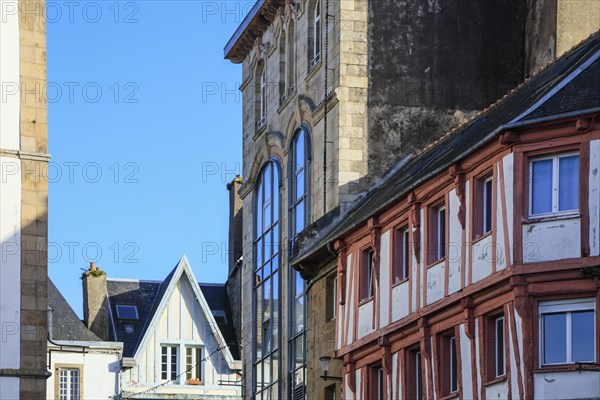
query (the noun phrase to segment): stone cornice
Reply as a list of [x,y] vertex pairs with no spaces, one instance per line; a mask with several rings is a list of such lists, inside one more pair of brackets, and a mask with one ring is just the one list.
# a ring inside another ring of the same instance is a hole
[[4,149],[0,149],[0,157],[19,158],[17,159],[27,160],[47,162],[51,159],[51,155],[47,153],[31,152],[16,150]]

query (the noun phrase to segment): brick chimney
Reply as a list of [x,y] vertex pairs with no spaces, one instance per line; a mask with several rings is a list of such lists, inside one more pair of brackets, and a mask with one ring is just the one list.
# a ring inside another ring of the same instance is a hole
[[243,181],[241,177],[237,176],[234,180],[226,185],[229,192],[229,238],[228,242],[229,260],[229,271],[230,275],[236,263],[242,255],[242,249],[243,245],[242,240],[243,222],[242,201],[238,193]]
[[83,284],[84,314],[84,324],[95,334],[103,340],[107,341],[110,340],[109,333],[108,307],[107,294],[107,288],[106,273],[102,271],[91,261],[89,270],[84,273],[82,278]]

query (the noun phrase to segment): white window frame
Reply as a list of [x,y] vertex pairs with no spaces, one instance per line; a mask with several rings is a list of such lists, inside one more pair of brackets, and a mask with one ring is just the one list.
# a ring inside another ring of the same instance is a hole
[[423,399],[422,364],[422,354],[420,350],[415,352],[415,386],[416,384],[415,391],[416,399],[421,400]]
[[[202,384],[204,383],[204,379],[203,372],[202,363],[204,356],[204,350],[203,346],[185,346],[185,376],[186,384],[189,379],[195,379],[198,374],[199,379]],[[190,365],[188,365],[188,350],[191,350],[191,371],[190,369]],[[187,376],[190,374],[191,378]],[[197,354],[199,349],[199,355]],[[198,368],[200,369],[198,373]]]
[[[160,380],[161,382],[170,381],[170,384],[179,384],[181,380],[179,375],[180,373],[181,351],[180,345],[174,344],[164,343],[160,345],[159,372]],[[172,365],[172,350],[177,348],[176,361],[176,369],[175,374],[176,378],[172,379],[173,374]],[[167,379],[163,378],[163,348],[167,348],[167,358],[166,368]]]
[[[560,175],[559,168],[559,162],[560,158],[575,156],[579,156],[579,162],[581,162],[579,151],[573,151],[571,152],[567,152],[531,158],[529,161],[529,208],[529,217],[541,217],[548,216],[577,214],[579,211],[579,205],[575,209],[559,211],[559,190],[560,186],[559,175]],[[545,160],[552,160],[552,211],[547,213],[542,213],[534,214],[533,211],[533,162],[544,161]]]
[[[320,45],[321,43],[320,36],[317,41],[317,37],[322,35],[321,10],[321,0],[316,0],[315,5],[313,23],[313,51],[311,63],[311,67],[313,67],[319,62],[321,53]],[[319,44],[317,47],[317,42]]]
[[[596,298],[585,298],[583,299],[574,299],[539,302],[538,324],[539,332],[539,366],[545,366],[574,364],[578,362],[572,361],[572,333],[571,316],[572,312],[583,311],[593,311],[594,315],[594,320],[596,321]],[[566,313],[566,361],[557,363],[544,363],[544,333],[543,318],[545,314]],[[594,359],[588,362],[596,362],[597,340],[594,343]],[[596,325],[594,322],[594,332],[593,337],[596,338]]]
[[263,125],[266,118],[266,68],[267,67],[263,66],[260,77],[260,101],[259,108],[260,112],[259,119],[259,126]]
[[402,240],[402,281],[407,279],[409,275],[408,269],[410,260],[410,235],[409,228],[407,227],[401,230]]
[[[505,325],[505,321],[504,316],[494,318],[494,329],[495,345],[494,343],[495,357],[494,363],[495,365],[495,377],[500,377],[505,375],[506,371],[505,343],[504,332]],[[502,341],[499,340],[498,335],[498,325],[499,321],[502,321],[503,339]],[[498,361],[501,353],[503,362],[501,372],[498,368]]]
[[[59,367],[56,379],[58,379],[58,389],[57,398],[60,400],[77,400],[81,399],[82,388],[81,375],[81,369],[76,367]],[[76,393],[73,397],[72,390],[72,376],[76,371],[77,377],[77,384]],[[63,372],[65,373],[65,386],[61,380]]]
[[369,249],[367,252],[367,276],[368,286],[366,296],[363,300],[370,299],[374,296],[374,272],[375,264],[374,266],[375,258],[374,249]]

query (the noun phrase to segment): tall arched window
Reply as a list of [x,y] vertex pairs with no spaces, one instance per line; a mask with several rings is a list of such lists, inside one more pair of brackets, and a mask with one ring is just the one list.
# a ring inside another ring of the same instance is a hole
[[280,104],[284,102],[286,97],[286,45],[287,47],[286,33],[285,29],[282,28],[280,35],[279,44],[279,86]]
[[[306,371],[306,308],[305,283],[299,273],[290,267],[289,272],[290,279],[288,299],[290,303],[289,348],[289,383],[290,393],[288,398],[297,399],[303,399],[305,391]],[[296,237],[306,226],[309,220],[310,208],[308,201],[310,183],[309,170],[309,137],[307,131],[304,127],[297,131],[291,145],[290,174],[290,187],[289,192],[290,202],[289,211],[291,247],[295,245]]]
[[280,204],[279,197],[279,167],[275,161],[269,160],[263,168],[258,180],[255,196],[254,259],[255,284],[253,305],[254,311],[254,383],[253,391],[257,400],[279,398],[279,346],[281,334],[280,328],[279,263],[279,231]]

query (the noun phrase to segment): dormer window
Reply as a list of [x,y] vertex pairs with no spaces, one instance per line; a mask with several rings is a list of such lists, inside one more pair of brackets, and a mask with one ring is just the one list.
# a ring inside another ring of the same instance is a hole
[[219,324],[227,324],[227,318],[225,312],[222,310],[214,310],[212,313],[214,318],[218,325]]
[[137,307],[134,305],[126,305],[118,304],[116,305],[117,317],[118,319],[131,320],[138,320],[139,318]]
[[133,334],[134,332],[134,326],[129,324],[125,324],[124,327],[125,333],[128,334]]

